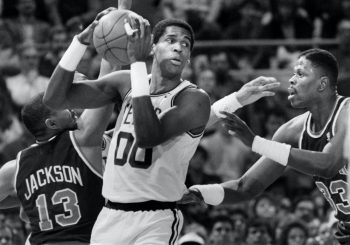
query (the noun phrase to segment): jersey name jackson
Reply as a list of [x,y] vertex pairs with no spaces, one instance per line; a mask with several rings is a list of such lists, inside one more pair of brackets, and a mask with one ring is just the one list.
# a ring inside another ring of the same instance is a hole
[[52,166],[46,167],[39,169],[35,172],[29,175],[25,180],[27,190],[24,195],[27,201],[32,195],[35,191],[39,190],[39,188],[52,183],[61,183],[59,182],[72,183],[84,187],[83,183],[81,173],[79,168],[70,166],[61,165]]

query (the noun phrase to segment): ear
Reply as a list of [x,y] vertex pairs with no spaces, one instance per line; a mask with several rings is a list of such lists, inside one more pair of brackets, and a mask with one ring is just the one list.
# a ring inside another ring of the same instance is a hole
[[150,54],[152,57],[154,55],[156,46],[154,45],[156,44],[152,44],[152,48]]
[[45,120],[45,125],[46,123],[47,128],[52,129],[58,129],[58,127],[54,119],[49,118]]
[[327,76],[323,76],[320,78],[320,82],[319,86],[318,91],[324,91],[327,87],[329,83],[329,78]]

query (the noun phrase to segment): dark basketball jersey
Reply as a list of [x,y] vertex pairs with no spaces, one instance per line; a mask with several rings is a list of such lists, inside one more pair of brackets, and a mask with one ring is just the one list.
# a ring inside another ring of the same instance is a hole
[[49,242],[74,241],[89,242],[93,225],[98,215],[104,204],[104,200],[101,195],[102,185],[101,175],[94,170],[79,150],[75,142],[72,132],[65,132],[44,143],[36,144],[20,152],[17,157],[17,170],[15,186],[17,190],[17,194],[30,221],[32,231],[30,239],[31,244],[40,244]]
[[[335,212],[336,218],[341,221],[350,221],[350,200],[348,200],[348,188],[347,179],[348,169],[346,164],[336,175],[328,179],[316,176],[314,176],[314,180],[316,185],[325,197],[332,207]],[[335,127],[338,116],[338,113],[341,109],[345,102],[349,98],[343,97],[339,97],[337,101],[334,109],[327,123],[324,128],[320,133],[316,134],[312,132],[310,128],[311,122],[312,117],[310,112],[306,120],[300,142],[299,148],[309,150],[321,152],[327,143],[331,140],[335,133]]]

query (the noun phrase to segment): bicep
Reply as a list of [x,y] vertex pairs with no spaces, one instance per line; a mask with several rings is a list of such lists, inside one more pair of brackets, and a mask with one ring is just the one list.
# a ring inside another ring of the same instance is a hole
[[164,112],[160,116],[160,121],[163,128],[162,132],[164,133],[165,138],[169,138],[173,136],[178,135],[182,133],[190,131],[197,130],[203,131],[208,121],[210,114],[210,103],[209,98],[205,95],[201,94],[197,94],[197,96],[191,99],[190,96],[185,96],[175,102],[175,105],[168,110]]

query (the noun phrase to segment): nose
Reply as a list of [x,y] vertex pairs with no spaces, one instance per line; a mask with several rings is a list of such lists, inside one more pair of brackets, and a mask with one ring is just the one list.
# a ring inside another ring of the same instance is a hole
[[295,75],[294,75],[289,79],[289,83],[292,85],[295,85],[296,81],[295,83]]
[[173,45],[173,49],[175,52],[179,52],[180,54],[182,51],[182,47],[180,43],[179,42],[175,42]]

